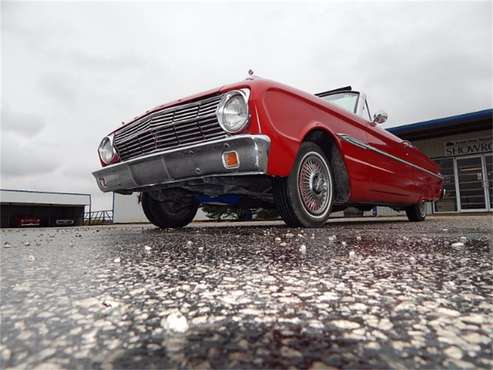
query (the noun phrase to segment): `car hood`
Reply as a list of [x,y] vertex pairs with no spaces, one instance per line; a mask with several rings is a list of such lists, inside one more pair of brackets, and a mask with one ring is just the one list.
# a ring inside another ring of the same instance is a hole
[[227,85],[225,85],[198,93],[193,95],[175,100],[158,106],[153,108],[146,111],[142,114],[126,122],[123,122],[123,125],[119,127],[112,132],[113,133],[121,129],[127,125],[132,123],[140,119],[157,111],[179,105],[193,102],[194,101],[202,99],[234,89],[248,87],[252,84],[252,80],[248,79],[248,80],[243,81]]

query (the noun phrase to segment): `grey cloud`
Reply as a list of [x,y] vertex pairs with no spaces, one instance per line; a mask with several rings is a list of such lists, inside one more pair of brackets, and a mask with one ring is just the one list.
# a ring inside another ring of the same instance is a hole
[[48,174],[56,170],[59,165],[59,158],[49,149],[37,147],[30,142],[24,142],[16,136],[7,134],[2,134],[1,153],[1,159],[0,166],[2,177],[2,182],[6,177],[29,178],[34,178],[40,174]]
[[129,54],[123,54],[112,56],[101,54],[94,54],[73,50],[64,55],[82,68],[98,69],[100,70],[111,71],[125,69],[131,69],[140,68],[150,63],[144,59],[144,58]]
[[[59,169],[62,176],[67,177],[73,180],[73,181],[82,182],[89,180],[92,186],[94,180],[91,174],[96,168],[92,167],[90,163],[82,158],[74,158],[70,163],[66,163]],[[94,150],[87,154],[87,156],[93,156],[97,158],[96,150]]]
[[[35,8],[42,10],[48,8],[39,3],[35,3],[28,5],[20,3],[16,4],[12,2],[2,2],[2,22],[3,20],[2,31],[18,42],[23,42],[32,52],[36,57],[58,62],[73,64],[73,68],[96,70],[107,72],[129,69],[140,68],[152,62],[142,56],[122,51],[115,55],[108,55],[104,49],[99,52],[82,48],[77,44],[81,37],[64,19],[60,26],[60,20],[56,22],[50,22],[38,23],[34,33],[32,25],[23,22],[23,10],[31,10]],[[63,33],[59,31],[63,27]],[[72,4],[76,7],[81,5]]]
[[42,77],[40,81],[40,87],[42,91],[45,95],[53,98],[56,103],[62,106],[67,105],[65,104],[73,105],[77,98],[77,87],[72,85],[67,81],[55,75],[50,74]]
[[24,137],[29,138],[33,137],[41,132],[45,126],[44,119],[38,115],[34,113],[22,112],[17,112],[15,113],[7,109],[3,109],[1,113],[1,129],[4,133],[11,132]]
[[[53,171],[57,168],[50,160],[45,158],[41,159],[36,157],[29,157],[23,154],[12,152],[10,153],[5,153],[1,160],[1,167],[3,175],[23,178],[35,176],[39,174],[45,174]],[[11,158],[7,157],[8,154]]]
[[[369,86],[373,96],[379,98],[382,104],[388,103],[390,109],[395,112],[390,121],[393,125],[407,123],[471,111],[478,110],[489,106],[492,102],[491,81],[492,71],[488,60],[481,61],[476,55],[466,55],[453,50],[450,54],[440,53],[404,60],[396,60],[397,56],[387,58],[388,62],[377,66],[366,77],[365,84]],[[381,97],[386,97],[386,102],[382,101]]]

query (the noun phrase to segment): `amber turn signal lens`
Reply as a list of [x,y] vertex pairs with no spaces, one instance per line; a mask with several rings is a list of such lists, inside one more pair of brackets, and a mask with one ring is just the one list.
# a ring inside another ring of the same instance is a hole
[[224,167],[228,169],[237,168],[239,167],[239,159],[238,155],[236,151],[230,151],[228,152],[224,152],[223,155],[223,163]]

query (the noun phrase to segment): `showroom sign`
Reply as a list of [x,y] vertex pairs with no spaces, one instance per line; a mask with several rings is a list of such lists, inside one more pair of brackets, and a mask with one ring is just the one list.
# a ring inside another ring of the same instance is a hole
[[458,156],[472,154],[480,153],[489,152],[493,151],[492,142],[492,137],[484,137],[482,138],[477,138],[445,142],[444,147],[444,151],[446,156]]

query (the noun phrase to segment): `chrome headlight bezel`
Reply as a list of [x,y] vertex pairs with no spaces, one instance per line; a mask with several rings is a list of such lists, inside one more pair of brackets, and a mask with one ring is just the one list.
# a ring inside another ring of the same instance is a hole
[[113,135],[108,135],[103,138],[98,148],[98,152],[101,162],[105,165],[111,164],[114,160],[117,155],[113,142]]
[[[219,123],[223,130],[230,134],[238,133],[245,129],[248,124],[250,117],[248,103],[250,91],[247,87],[243,89],[230,91],[224,94],[216,110],[216,115]],[[224,117],[224,111],[228,104],[232,99],[233,98],[240,97],[242,100],[245,107],[246,114],[239,125],[237,125],[234,127],[229,126]]]

